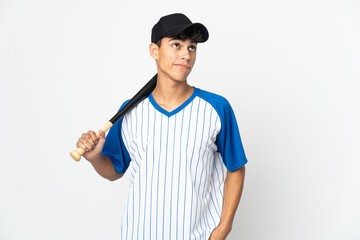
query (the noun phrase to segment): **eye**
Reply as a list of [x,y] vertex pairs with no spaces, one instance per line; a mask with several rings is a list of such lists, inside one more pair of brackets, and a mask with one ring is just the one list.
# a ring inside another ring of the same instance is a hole
[[174,43],[172,46],[175,48],[179,48],[180,44],[178,43]]
[[196,50],[196,46],[189,46],[189,50],[191,51],[195,51]]

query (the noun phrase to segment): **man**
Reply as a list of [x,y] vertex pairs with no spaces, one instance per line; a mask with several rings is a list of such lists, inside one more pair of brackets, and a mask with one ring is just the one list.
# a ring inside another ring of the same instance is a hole
[[[110,180],[121,178],[131,163],[130,174],[130,191],[122,221],[121,235],[122,239],[225,239],[231,230],[234,217],[242,192],[245,172],[246,159],[235,117],[230,105],[225,98],[189,85],[186,80],[195,63],[197,43],[205,42],[208,38],[208,32],[205,26],[199,23],[193,24],[184,14],[171,14],[161,18],[152,30],[151,43],[149,47],[150,54],[155,60],[157,68],[157,84],[153,92],[113,126],[106,137],[101,130],[99,140],[93,131],[83,134],[76,145],[86,150],[84,156],[101,176]],[[228,169],[225,182],[224,165]]]

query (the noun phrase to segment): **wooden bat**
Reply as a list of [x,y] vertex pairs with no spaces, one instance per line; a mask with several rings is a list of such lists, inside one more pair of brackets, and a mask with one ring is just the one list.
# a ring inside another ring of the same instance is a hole
[[[136,93],[134,97],[113,116],[101,129],[102,131],[106,132],[119,120],[128,112],[144,99],[152,92],[156,85],[157,79],[157,74],[137,93]],[[80,161],[81,157],[85,152],[85,150],[81,148],[77,148],[76,150],[72,150],[70,153],[71,157],[76,161]],[[99,138],[99,131],[97,131],[96,134],[97,138]]]

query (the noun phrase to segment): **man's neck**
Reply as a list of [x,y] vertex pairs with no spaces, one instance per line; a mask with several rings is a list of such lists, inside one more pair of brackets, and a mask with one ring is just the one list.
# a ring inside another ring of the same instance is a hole
[[157,83],[155,88],[152,93],[153,97],[157,104],[166,110],[170,112],[178,107],[183,103],[193,94],[194,88],[188,85],[187,81],[176,81],[158,74]]

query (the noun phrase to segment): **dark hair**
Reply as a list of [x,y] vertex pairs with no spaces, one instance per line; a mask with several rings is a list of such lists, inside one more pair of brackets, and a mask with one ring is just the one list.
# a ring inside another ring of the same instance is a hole
[[[186,39],[190,39],[193,42],[197,43],[202,41],[203,40],[203,36],[200,30],[196,28],[190,27],[177,35],[173,36],[168,36],[169,38],[182,40],[185,41]],[[162,39],[155,43],[160,47],[161,45],[161,41]]]

